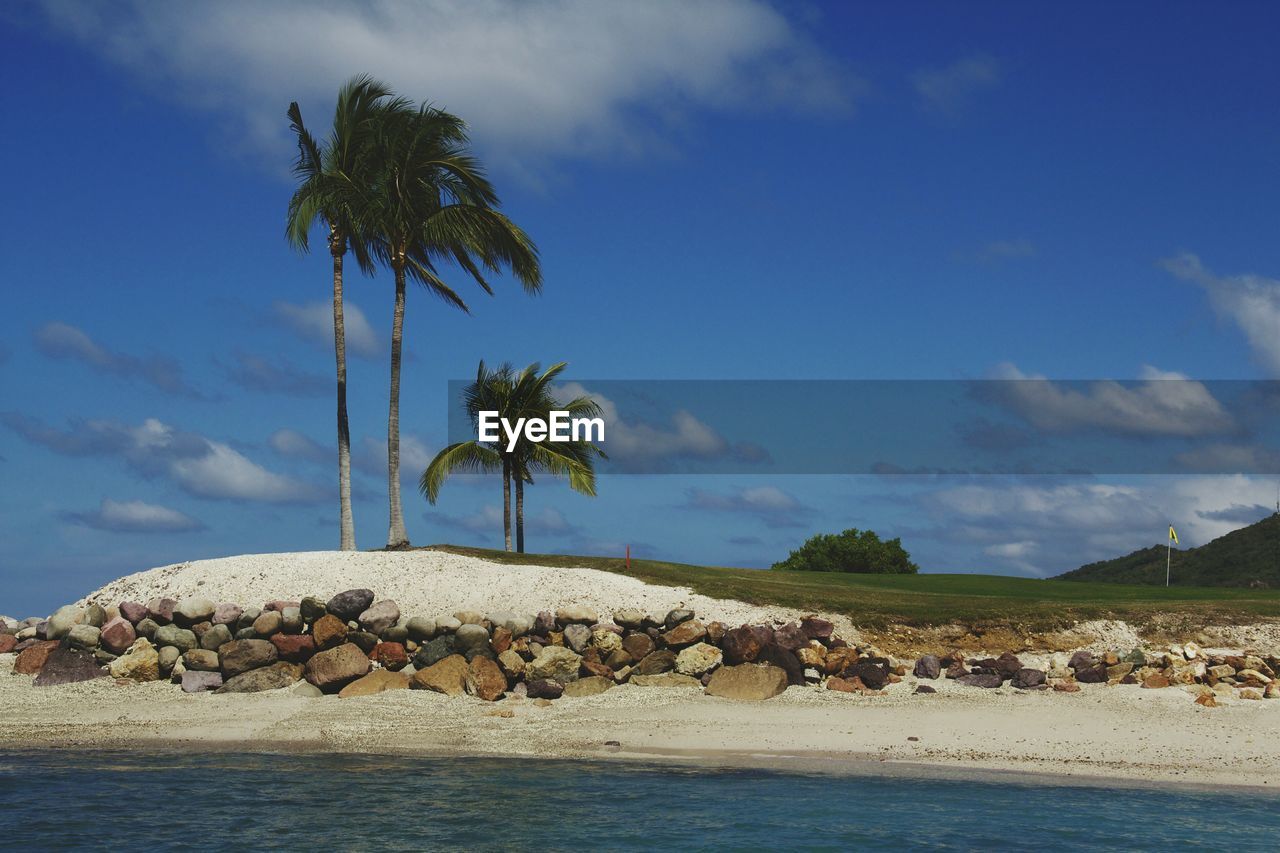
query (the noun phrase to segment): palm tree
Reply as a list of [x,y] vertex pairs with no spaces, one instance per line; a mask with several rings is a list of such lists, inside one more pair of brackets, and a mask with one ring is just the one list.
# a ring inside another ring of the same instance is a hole
[[378,154],[381,170],[371,223],[377,237],[372,248],[381,261],[392,269],[395,279],[388,434],[389,523],[387,548],[408,546],[400,494],[399,405],[406,281],[410,277],[447,303],[470,313],[464,300],[439,277],[439,265],[452,264],[465,272],[488,294],[493,292],[484,275],[509,270],[531,295],[541,290],[541,273],[536,246],[522,230],[497,210],[499,199],[475,158],[469,152],[466,126],[458,117],[426,105],[414,110],[399,106],[385,112],[379,131]]
[[[532,473],[537,470],[568,477],[571,489],[590,496],[595,496],[594,458],[605,454],[589,442],[543,443],[530,442],[522,437],[510,451],[505,442],[487,443],[475,440],[452,444],[438,453],[421,477],[420,490],[432,504],[436,503],[441,487],[449,475],[458,472],[486,473],[501,470],[503,480],[503,511],[505,548],[511,551],[511,481],[515,479],[517,549],[523,553],[523,492],[525,482],[533,482]],[[596,403],[586,396],[563,404],[556,403],[550,391],[550,384],[568,365],[560,362],[541,374],[536,363],[516,374],[510,364],[489,371],[481,361],[475,382],[464,391],[464,405],[475,429],[481,411],[494,411],[511,422],[523,417],[548,418],[551,409],[565,409],[574,417],[597,417],[600,411]]]
[[372,183],[371,143],[375,115],[391,91],[383,84],[363,75],[349,80],[339,92],[333,123],[327,143],[322,147],[305,127],[298,103],[291,103],[287,113],[300,150],[293,170],[300,182],[290,201],[287,214],[286,237],[297,250],[308,251],[309,232],[317,221],[328,227],[328,245],[333,267],[333,314],[337,383],[337,419],[341,550],[354,550],[356,546],[351,501],[350,442],[347,407],[345,334],[343,304],[343,259],[350,247],[364,273],[373,274],[374,266],[361,223]]

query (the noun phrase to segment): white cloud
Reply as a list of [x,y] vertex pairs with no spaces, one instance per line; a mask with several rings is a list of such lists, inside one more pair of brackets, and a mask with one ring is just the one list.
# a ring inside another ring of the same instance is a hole
[[[402,433],[400,441],[401,478],[410,478],[415,484],[435,456],[418,436],[410,433]],[[388,454],[387,440],[366,436],[353,451],[352,465],[369,475],[385,477],[387,472]]]
[[814,510],[791,495],[774,486],[740,487],[727,493],[718,493],[699,488],[692,488],[687,491],[688,506],[692,508],[745,514],[756,518],[770,528],[797,527],[805,525],[803,519],[814,514]]
[[95,341],[80,328],[61,322],[49,322],[35,332],[35,347],[48,358],[81,362],[101,373],[128,379],[138,379],[166,392],[197,398],[203,396],[185,382],[180,365],[171,358],[159,355],[141,357],[108,349]]
[[[298,304],[279,301],[274,304],[274,313],[303,340],[333,352],[333,310],[331,301],[321,300]],[[375,331],[360,308],[348,299],[344,303],[344,334],[348,354],[372,358],[380,357],[385,351],[381,338]]]
[[328,462],[336,459],[336,447],[332,449],[321,444],[308,436],[296,430],[286,428],[275,431],[268,439],[269,446],[280,455],[300,458],[315,462]]
[[282,0],[266,4],[242,0],[195,4],[135,2],[104,6],[84,0],[45,0],[52,25],[184,100],[235,118],[238,130],[280,151],[286,148],[283,112],[290,100],[300,100],[311,123],[322,125],[340,83],[354,73],[367,72],[384,79],[414,100],[429,100],[467,118],[479,140],[502,150],[509,160],[650,145],[633,114],[639,109],[668,119],[688,106],[727,109],[782,107],[803,110],[846,110],[855,82],[770,4],[759,0],[703,0],[695,5],[675,0],[549,0],[530,4],[505,0],[436,0],[432,2],[355,4]]
[[1123,384],[1113,381],[1096,381],[1080,387],[1056,383],[1041,375],[1025,374],[1012,364],[1001,364],[994,373],[995,382],[987,383],[982,390],[1038,428],[1050,432],[1066,432],[1084,429],[1096,429],[1133,435],[1200,436],[1225,433],[1233,430],[1233,420],[1203,384],[1180,374],[1145,367],[1140,371],[1139,384]]
[[190,532],[204,529],[204,525],[192,517],[173,509],[140,501],[120,501],[104,498],[97,510],[80,513],[67,513],[63,516],[68,521],[101,530],[116,532],[156,533],[167,532]]
[[1216,313],[1221,317],[1235,323],[1244,335],[1258,362],[1274,376],[1280,377],[1280,280],[1252,274],[1220,276],[1205,268],[1196,254],[1185,253],[1160,262],[1165,269],[1180,279],[1196,283],[1205,290]]
[[1000,65],[994,58],[983,54],[961,59],[945,67],[919,70],[912,78],[915,90],[925,108],[944,113],[954,113],[965,107],[978,91],[993,87],[1000,82]]

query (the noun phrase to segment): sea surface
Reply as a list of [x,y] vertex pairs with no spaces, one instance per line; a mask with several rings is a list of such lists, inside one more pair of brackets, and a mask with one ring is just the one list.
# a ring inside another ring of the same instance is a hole
[[32,850],[430,850],[865,849],[1012,850],[1177,849],[1276,850],[1280,836],[1280,799],[1272,794],[1145,787],[1097,787],[1022,781],[966,781],[878,775],[827,775],[732,769],[707,770],[627,763],[309,754],[152,752],[144,750],[0,752],[0,848]]

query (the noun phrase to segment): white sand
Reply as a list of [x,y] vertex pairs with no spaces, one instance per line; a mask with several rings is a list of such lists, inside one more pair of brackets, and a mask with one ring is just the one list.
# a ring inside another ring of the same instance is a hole
[[[308,594],[324,599],[349,588],[369,588],[378,599],[393,598],[405,616],[438,616],[468,609],[488,613],[510,611],[526,616],[572,604],[589,606],[605,620],[618,609],[632,606],[661,618],[673,607],[692,608],[702,620],[718,620],[734,627],[748,622],[767,624],[790,621],[806,614],[799,611],[706,597],[686,588],[651,585],[636,579],[596,569],[509,565],[438,551],[402,552],[310,552],[237,556],[177,564],[130,575],[107,584],[81,600],[108,606],[127,600],[145,603],[149,598],[166,596],[177,599],[191,596],[255,607],[273,600],[296,600]],[[832,616],[841,637],[857,638],[848,618]]]

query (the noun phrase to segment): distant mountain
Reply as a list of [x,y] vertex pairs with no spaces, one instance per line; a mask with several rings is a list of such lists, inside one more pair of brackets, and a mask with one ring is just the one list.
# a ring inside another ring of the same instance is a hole
[[[1280,515],[1273,515],[1247,527],[1234,531],[1197,548],[1182,550],[1175,547],[1172,553],[1172,584],[1178,586],[1260,587],[1280,588]],[[1092,563],[1058,576],[1061,580],[1163,585],[1165,581],[1166,547],[1157,544],[1118,558]]]

